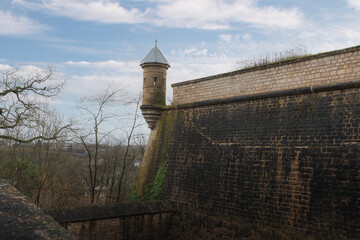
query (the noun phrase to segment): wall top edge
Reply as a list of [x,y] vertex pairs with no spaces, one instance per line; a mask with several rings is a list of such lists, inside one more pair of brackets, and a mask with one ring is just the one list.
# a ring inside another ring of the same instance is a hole
[[305,94],[316,93],[328,91],[332,91],[348,89],[353,88],[360,88],[360,79],[353,81],[324,85],[320,85],[305,87],[275,91],[261,93],[248,95],[231,97],[227,98],[207,100],[203,101],[173,105],[169,105],[164,107],[163,109],[166,110],[180,109],[197,107],[213,105],[220,104],[225,104],[229,103],[246,101],[262,99],[278,97]]
[[191,84],[198,82],[210,80],[239,74],[267,69],[271,68],[300,62],[327,57],[351,52],[358,51],[360,50],[360,45],[358,45],[353,47],[337,50],[321,53],[316,54],[308,56],[301,57],[293,59],[286,60],[253,67],[247,68],[220,74],[185,81],[171,84],[172,87],[176,87],[184,85]]
[[106,219],[126,217],[130,216],[147,215],[163,213],[175,212],[177,211],[176,206],[173,202],[169,201],[155,201],[151,202],[142,202],[123,204],[120,205],[118,204],[103,206],[91,206],[81,207],[70,209],[57,210],[46,212],[51,216],[59,223],[74,222],[78,222],[94,220]]

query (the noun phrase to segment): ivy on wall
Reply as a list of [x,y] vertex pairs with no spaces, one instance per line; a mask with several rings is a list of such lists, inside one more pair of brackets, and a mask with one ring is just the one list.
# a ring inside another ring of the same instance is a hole
[[165,180],[168,165],[167,161],[164,161],[159,167],[159,168],[155,177],[154,181],[148,184],[144,187],[144,192],[142,196],[138,197],[136,193],[136,189],[134,186],[132,193],[130,197],[130,202],[148,201],[152,201],[157,200],[161,192],[163,184]]

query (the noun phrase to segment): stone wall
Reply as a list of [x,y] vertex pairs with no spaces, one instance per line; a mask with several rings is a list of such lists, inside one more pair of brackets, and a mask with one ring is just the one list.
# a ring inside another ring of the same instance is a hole
[[360,170],[360,81],[304,88],[261,94],[173,106],[164,111],[159,123],[152,159],[147,182],[152,181],[160,164],[165,160],[169,163],[162,198],[177,202],[185,208],[203,212],[208,216],[236,218],[255,225],[303,236],[312,236],[316,239],[360,239],[360,233],[360,178],[359,174]]
[[79,239],[89,240],[92,239],[122,239],[126,240],[133,239],[166,239],[169,233],[173,217],[178,213],[170,203],[160,202],[144,202],[140,203],[108,206],[101,207],[97,206],[72,209],[54,212],[50,213],[60,224]]
[[55,220],[46,214],[26,197],[4,180],[0,178],[0,239],[29,239],[46,240],[50,239],[57,240],[75,240],[75,237],[58,224]]
[[232,72],[184,82],[173,84],[173,104],[179,104],[188,103],[213,99],[219,99],[237,96],[240,96],[305,87],[325,85],[334,83],[354,81],[360,79],[360,46],[350,48],[306,57],[298,59],[290,60]]

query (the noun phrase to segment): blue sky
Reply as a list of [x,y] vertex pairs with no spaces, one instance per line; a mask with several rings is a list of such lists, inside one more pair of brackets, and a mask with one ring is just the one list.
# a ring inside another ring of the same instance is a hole
[[0,67],[13,66],[53,66],[68,80],[59,105],[69,106],[76,97],[93,94],[109,85],[119,88],[126,88],[128,92],[135,94],[141,91],[142,73],[139,63],[153,47],[157,37],[159,47],[172,66],[168,71],[168,94],[171,98],[171,84],[177,82],[234,70],[236,61],[296,47],[306,48],[310,54],[360,45],[360,0],[269,0],[135,0],[131,1],[109,0],[0,0]]

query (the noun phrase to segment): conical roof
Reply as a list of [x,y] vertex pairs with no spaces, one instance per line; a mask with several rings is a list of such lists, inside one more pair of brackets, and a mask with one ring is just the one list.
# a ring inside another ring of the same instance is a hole
[[157,41],[155,41],[155,46],[146,56],[141,62],[140,65],[141,67],[143,64],[152,63],[158,63],[166,65],[169,67],[170,67],[170,65],[169,63],[161,52],[158,48],[157,45]]

